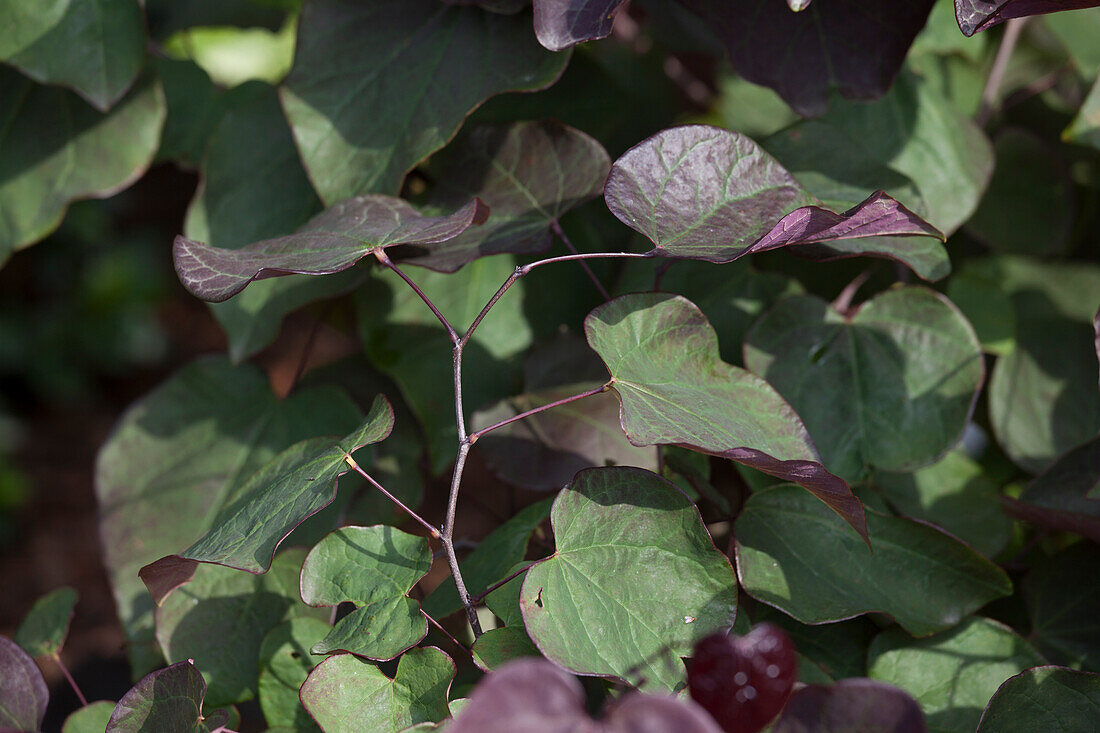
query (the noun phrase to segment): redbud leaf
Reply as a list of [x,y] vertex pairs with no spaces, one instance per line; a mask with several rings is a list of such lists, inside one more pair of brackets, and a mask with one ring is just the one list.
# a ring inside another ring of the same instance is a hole
[[56,654],[60,652],[67,636],[78,594],[73,588],[63,587],[55,590],[38,599],[27,614],[17,630],[14,639],[27,653],[34,657]]
[[604,38],[611,34],[615,16],[623,4],[624,0],[534,0],[534,25],[537,38],[544,47],[553,51],[559,51],[581,42]]
[[864,733],[925,733],[927,729],[920,709],[912,698],[897,688],[881,682],[860,678],[843,679],[830,686],[810,685],[796,692],[772,728],[772,733],[799,733],[804,730],[819,733],[842,733],[856,729]]
[[38,667],[32,658],[16,643],[6,637],[0,636],[0,727],[33,733],[40,730],[49,697],[49,691]]
[[955,0],[956,17],[960,30],[968,37],[997,25],[1013,18],[1020,18],[1040,14],[1091,7],[1100,5],[1096,0]]
[[1100,717],[1100,675],[1054,666],[1041,666],[1026,670],[1004,682],[993,697],[983,714],[977,728],[977,733],[1021,733],[1043,730],[1089,730]]
[[107,733],[135,733],[150,730],[179,731],[183,733],[197,733],[202,730],[202,706],[207,690],[207,685],[196,667],[189,661],[183,661],[146,675],[118,702],[107,725]]

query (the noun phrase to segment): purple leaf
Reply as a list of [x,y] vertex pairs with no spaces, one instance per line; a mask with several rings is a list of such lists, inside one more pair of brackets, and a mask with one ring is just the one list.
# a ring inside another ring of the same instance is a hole
[[922,712],[915,700],[897,688],[887,684],[863,678],[852,678],[839,681],[831,686],[811,685],[800,690],[792,696],[779,719],[773,727],[772,733],[837,733],[857,730],[861,733],[923,733],[927,730]]
[[544,47],[552,51],[559,51],[584,41],[605,38],[611,33],[615,16],[625,0],[534,0],[534,27],[537,38]]
[[956,19],[963,34],[968,37],[1011,19],[1055,12],[1093,7],[1100,4],[1097,0],[955,0]]
[[453,272],[476,258],[504,252],[529,253],[548,249],[551,244],[550,224],[572,208],[601,194],[610,166],[610,158],[599,142],[579,130],[550,121],[478,126],[432,160],[429,176],[439,181],[426,202],[425,213],[450,212],[476,197],[491,209],[491,218],[485,225],[472,228],[452,239],[428,248],[404,247],[392,253],[394,258],[442,272]]
[[483,678],[474,689],[466,706],[447,729],[449,733],[510,733],[515,730],[530,733],[654,733],[658,731],[675,731],[679,733],[722,733],[702,708],[691,702],[658,695],[629,694],[614,704],[600,721],[592,720],[586,711],[584,691],[576,679],[553,664],[544,660],[521,659],[508,663]]
[[177,236],[173,249],[175,265],[181,282],[192,294],[207,301],[220,302],[232,297],[254,280],[294,273],[321,275],[346,270],[367,255],[400,244],[432,244],[452,239],[473,225],[485,222],[489,212],[481,201],[475,199],[448,216],[432,217],[424,216],[402,199],[381,195],[368,195],[347,200],[330,208],[313,218],[295,234],[256,242],[239,249],[222,249]]
[[842,215],[824,208],[787,170],[752,140],[738,133],[699,124],[665,130],[635,146],[615,162],[605,187],[606,204],[619,219],[652,240],[657,254],[722,263],[735,260],[747,254],[790,246],[883,235],[922,235],[943,238],[940,232],[880,190]]
[[897,0],[885,4],[860,0],[833,0],[811,4],[799,1],[804,10],[796,13],[779,0],[680,0],[710,25],[724,44],[736,71],[747,80],[775,89],[788,104],[803,116],[816,116],[826,110],[830,93],[835,87],[845,99],[873,99],[888,91],[915,36],[924,25],[935,0]]
[[138,733],[142,731],[197,731],[202,720],[202,704],[207,687],[202,675],[190,661],[184,661],[146,675],[118,702],[107,726],[106,733]]
[[49,696],[48,688],[37,665],[15,642],[0,635],[0,730],[28,731],[32,733],[39,730],[44,717]]

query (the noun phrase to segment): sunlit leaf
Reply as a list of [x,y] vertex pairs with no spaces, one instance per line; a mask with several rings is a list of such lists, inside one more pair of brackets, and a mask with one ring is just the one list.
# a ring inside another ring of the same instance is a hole
[[534,26],[537,38],[543,46],[553,51],[559,51],[578,43],[607,37],[611,32],[615,16],[625,0],[534,0]]
[[427,620],[421,612],[419,602],[408,597],[409,590],[431,569],[432,556],[427,538],[408,534],[384,525],[368,527],[342,527],[327,536],[311,550],[302,568],[300,587],[302,599],[311,606],[335,606],[343,602],[351,602],[357,608],[337,622],[334,629],[310,649],[313,654],[326,654],[342,651],[381,661],[393,659],[420,641],[427,634]]
[[971,36],[1013,18],[1020,18],[1040,14],[1066,10],[1093,7],[1099,4],[1096,0],[954,0],[958,25],[964,35]]
[[527,631],[544,656],[577,673],[627,679],[651,689],[676,689],[684,684],[685,671],[679,657],[687,655],[698,638],[732,624],[736,613],[736,583],[728,559],[715,548],[694,505],[674,486],[651,472],[635,468],[619,467],[583,470],[556,498],[550,518],[555,532],[556,552],[526,572],[520,603]]
[[738,574],[745,592],[807,624],[826,623],[878,611],[892,615],[911,635],[923,636],[947,629],[989,601],[1012,593],[1012,583],[1001,569],[963,543],[927,525],[867,510],[867,520],[873,554],[825,507],[792,486],[780,486],[752,494],[736,522]]
[[880,190],[842,214],[824,208],[788,171],[750,139],[733,132],[700,124],[665,130],[635,146],[614,162],[605,189],[606,204],[620,220],[646,236],[655,246],[655,254],[727,263],[750,253],[784,247],[882,235],[906,234],[941,237],[938,231]]
[[915,640],[898,628],[886,630],[875,639],[869,651],[868,676],[898,687],[914,697],[927,717],[929,730],[947,733],[975,728],[989,700],[1004,680],[1030,667],[1041,665],[1046,662],[1024,638],[1000,623],[979,617],[971,617],[955,628],[924,639]]
[[451,239],[469,227],[484,221],[487,211],[479,201],[471,201],[448,216],[434,217],[423,216],[404,200],[387,196],[374,195],[353,198],[336,205],[314,217],[294,234],[254,242],[238,249],[225,249],[177,236],[173,246],[173,255],[179,280],[194,296],[213,302],[223,301],[242,291],[251,281],[295,273],[317,275],[333,274],[347,269],[368,255],[394,245],[413,243],[427,244]]
[[0,30],[0,60],[17,68],[29,77],[39,82],[71,88],[102,112],[106,112],[124,95],[136,78],[144,62],[147,42],[141,5],[134,0],[55,0],[48,2],[33,0],[11,0],[5,4],[6,23]]
[[786,480],[798,482],[842,516],[861,536],[867,537],[862,507],[843,480],[826,471],[800,417],[764,379],[720,361],[716,336],[701,312],[685,298],[659,293],[624,295],[594,310],[584,322],[589,344],[603,358],[612,376],[612,386],[622,402],[621,419],[628,438],[636,445],[672,444],[731,459]]
[[328,206],[348,197],[374,192],[396,194],[407,171],[446,143],[460,127],[465,117],[487,98],[505,91],[542,89],[552,84],[567,64],[568,54],[551,54],[536,43],[527,13],[508,16],[426,0],[377,0],[366,4],[352,0],[324,0],[307,4],[300,19],[294,66],[282,89],[282,100],[307,171],[322,199]]
[[106,729],[115,708],[115,703],[108,701],[96,701],[71,713],[65,720],[61,733],[101,733]]
[[189,661],[183,661],[145,676],[118,702],[107,725],[107,733],[138,733],[144,731],[159,730],[183,733],[198,733],[205,730],[202,726],[202,707],[207,690],[207,686],[197,668]]
[[137,574],[140,567],[191,544],[207,531],[226,500],[257,470],[294,442],[335,431],[352,431],[360,421],[359,410],[344,393],[330,386],[299,390],[281,402],[274,397],[263,374],[253,366],[233,367],[224,358],[207,358],[189,364],[137,403],[120,419],[110,440],[101,449],[96,466],[96,487],[105,560],[134,668],[139,674],[155,667],[159,653],[152,645],[152,600]]
[[971,327],[953,305],[939,294],[918,286],[889,290],[860,305],[854,315],[843,316],[814,295],[786,297],[756,322],[745,341],[745,365],[770,383],[800,415],[830,471],[849,481],[860,480],[871,467],[893,471],[911,471],[935,461],[960,441],[985,376],[981,350]]
[[424,721],[439,722],[448,716],[448,692],[455,673],[454,663],[445,653],[434,647],[413,649],[402,656],[393,679],[389,678],[376,666],[349,654],[334,655],[313,669],[302,688],[301,700],[308,712],[326,733],[355,733],[366,730],[382,733],[394,733]]
[[57,589],[38,599],[29,611],[14,635],[14,641],[33,657],[52,655],[59,653],[67,637],[74,607],[79,596],[74,588],[64,587]]
[[39,86],[14,70],[4,67],[0,69],[0,265],[13,253],[45,237],[58,226],[70,201],[91,197],[108,197],[132,184],[152,162],[165,116],[165,101],[159,85],[150,77],[138,82],[128,94],[106,114],[100,113],[74,94],[59,88]]
[[207,533],[181,553],[167,556],[142,568],[139,573],[157,603],[194,572],[199,563],[214,563],[254,573],[267,572],[277,547],[296,527],[334,501],[338,479],[352,468],[347,458],[360,448],[383,440],[390,432],[394,421],[392,407],[381,394],[375,400],[370,412],[358,428],[340,441],[330,438],[315,438],[300,442],[281,452],[225,497],[210,524]]

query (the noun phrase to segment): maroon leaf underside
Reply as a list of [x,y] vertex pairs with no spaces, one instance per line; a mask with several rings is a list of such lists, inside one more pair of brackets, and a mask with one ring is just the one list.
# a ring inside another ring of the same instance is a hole
[[838,256],[826,249],[811,246],[837,240],[854,239],[878,236],[933,236],[945,241],[944,234],[880,189],[861,203],[845,212],[837,213],[821,207],[809,206],[798,209],[785,216],[764,236],[739,256],[791,246],[792,253],[816,259]]
[[962,33],[968,37],[1011,19],[1069,10],[1088,8],[1100,5],[1100,0],[955,0],[956,19]]
[[845,99],[874,99],[888,91],[917,33],[922,29],[935,0],[895,0],[886,4],[859,0],[835,0],[813,3],[797,14],[779,0],[679,0],[707,22],[725,46],[733,66],[744,79],[773,88],[795,111],[805,116],[816,116],[826,111],[831,90],[836,88]]
[[924,733],[927,729],[920,707],[911,697],[892,685],[864,678],[841,679],[831,686],[810,685],[794,693],[773,728],[771,733],[801,733],[805,731],[889,731],[893,733]]
[[534,0],[534,24],[535,32],[540,44],[552,51],[561,51],[580,42],[604,38],[611,33],[615,17],[625,0]]
[[523,659],[508,663],[483,678],[475,688],[466,707],[447,728],[450,733],[501,733],[517,731],[537,731],[541,733],[566,733],[580,731],[584,733],[628,733],[638,731],[675,731],[679,733],[722,733],[720,729],[703,709],[691,702],[658,695],[629,694],[613,704],[599,721],[592,720],[585,708],[585,697],[582,687],[575,678],[546,660]]
[[371,195],[349,199],[322,212],[294,234],[253,243],[239,249],[223,249],[178,236],[174,242],[173,255],[176,271],[183,286],[195,296],[211,302],[221,302],[241,292],[251,281],[290,274],[325,275],[347,270],[369,254],[402,244],[431,244],[453,239],[471,226],[483,223],[488,217],[488,208],[477,198],[448,216],[424,217],[402,199],[378,195]]
[[137,573],[146,586],[155,604],[159,607],[165,598],[174,590],[188,583],[193,577],[199,565],[198,561],[176,555],[170,555],[162,558],[141,568]]

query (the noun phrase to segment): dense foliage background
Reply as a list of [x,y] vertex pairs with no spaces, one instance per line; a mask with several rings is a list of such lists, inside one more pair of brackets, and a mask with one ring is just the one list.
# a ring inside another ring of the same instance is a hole
[[[679,731],[754,730],[840,729],[861,715],[878,730],[1086,730],[1100,715],[1100,369],[1100,9],[1085,1],[533,0],[0,0],[0,572],[11,592],[0,614],[0,726],[23,730],[238,730],[569,729],[599,715],[603,731],[628,731],[642,718]],[[699,639],[731,627],[738,640],[711,646],[725,681],[765,643],[796,649],[798,688],[721,688],[732,709],[701,711]]]

